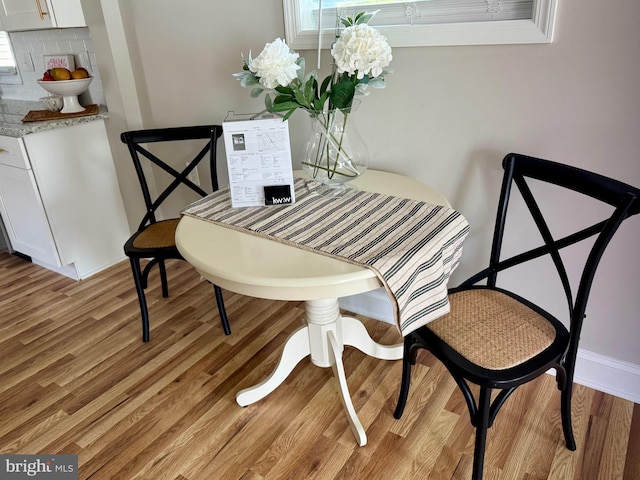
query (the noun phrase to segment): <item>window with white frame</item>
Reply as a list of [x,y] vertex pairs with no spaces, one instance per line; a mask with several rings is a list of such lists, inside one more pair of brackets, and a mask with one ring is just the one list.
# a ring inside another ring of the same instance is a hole
[[16,75],[16,66],[14,57],[11,48],[8,35],[6,31],[0,31],[0,75]]
[[21,76],[17,68],[15,59],[8,34],[4,31],[0,31],[0,84],[21,84],[22,80]]
[[552,42],[557,0],[418,0],[411,2],[392,0],[283,0],[287,43],[294,49],[317,48],[320,41],[323,48],[328,48],[334,39],[339,16],[353,15],[361,11],[379,11],[370,23],[383,33],[393,47],[403,47],[441,45],[467,45],[523,43],[547,43]]

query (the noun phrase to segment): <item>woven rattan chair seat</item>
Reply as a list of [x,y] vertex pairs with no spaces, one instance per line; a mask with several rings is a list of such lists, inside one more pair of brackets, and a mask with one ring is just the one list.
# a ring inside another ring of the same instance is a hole
[[172,219],[170,220],[160,221],[149,226],[135,238],[133,245],[135,248],[144,249],[155,249],[175,246],[175,234],[179,219]]
[[515,366],[535,356],[551,345],[555,337],[555,329],[544,317],[507,295],[497,291],[482,289],[474,289],[455,293],[450,295],[451,312],[428,324],[428,328],[469,361],[485,369],[502,370]]

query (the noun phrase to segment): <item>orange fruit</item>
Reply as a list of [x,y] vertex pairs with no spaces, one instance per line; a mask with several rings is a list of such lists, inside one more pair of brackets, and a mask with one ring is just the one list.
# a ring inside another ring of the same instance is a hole
[[49,70],[51,75],[56,81],[61,80],[67,80],[71,79],[71,73],[68,69],[64,68],[53,68]]
[[87,70],[83,69],[77,69],[71,72],[70,74],[72,79],[83,79],[88,77],[89,76]]

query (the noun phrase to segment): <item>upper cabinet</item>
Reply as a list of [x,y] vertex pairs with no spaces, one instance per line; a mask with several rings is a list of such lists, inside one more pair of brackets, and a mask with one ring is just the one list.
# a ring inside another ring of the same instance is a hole
[[54,28],[81,27],[86,26],[80,0],[0,0],[0,21],[5,31],[15,31]]

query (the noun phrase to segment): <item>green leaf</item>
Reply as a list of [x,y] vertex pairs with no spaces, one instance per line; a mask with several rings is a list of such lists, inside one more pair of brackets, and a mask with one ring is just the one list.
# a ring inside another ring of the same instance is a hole
[[251,98],[256,98],[260,96],[264,91],[265,89],[261,87],[257,87],[252,89],[250,94]]
[[304,57],[299,57],[296,62],[296,64],[301,67],[300,68],[297,72],[297,78],[302,82],[305,75],[305,61]]
[[266,93],[265,98],[265,106],[268,111],[273,113],[277,113],[297,109],[301,105],[294,101],[282,101],[281,97],[276,97],[275,101],[273,101],[270,95]]
[[359,24],[368,24],[371,19],[380,11],[378,10],[372,12],[359,12],[354,18],[350,17],[340,17],[340,22],[346,27],[348,27]]
[[315,76],[312,76],[306,83],[304,87],[304,92],[305,104],[311,105],[314,99],[317,86],[317,81],[315,80]]
[[240,85],[243,87],[247,87],[259,84],[259,80],[255,75],[251,74],[245,74],[240,76]]
[[330,94],[330,100],[334,107],[341,109],[350,107],[352,103],[355,92],[355,84],[348,79],[348,77],[344,77],[339,83],[333,85]]
[[294,93],[293,92],[292,88],[285,86],[278,85],[275,89],[280,94],[293,96]]
[[269,94],[266,94],[265,97],[265,106],[268,111],[271,112],[273,107],[271,97]]
[[374,15],[375,14],[367,13],[365,14],[364,12],[362,13],[356,17],[356,24],[368,24],[371,19]]
[[332,78],[332,76],[328,75],[323,81],[320,90],[320,96],[321,96],[327,91]]
[[295,102],[284,102],[280,103],[276,103],[272,104],[266,107],[271,112],[280,112],[297,109],[297,108],[301,106],[297,103]]
[[[249,84],[254,84],[258,83],[258,79],[253,73],[249,72],[241,71],[243,72],[237,72],[232,74],[232,76],[236,77],[241,83],[242,86],[246,86]],[[252,82],[254,83],[249,83]]]
[[372,12],[362,12],[356,16],[356,24],[361,24],[366,23],[367,25],[370,21],[380,10],[379,9]]
[[284,115],[283,120],[284,121],[288,120],[289,117],[294,113],[295,109],[295,108],[290,110]]
[[276,96],[273,103],[275,104],[289,102],[295,101],[295,97],[292,95],[280,95]]
[[295,101],[299,103],[301,105],[306,107],[309,106],[309,103],[305,97],[305,96],[304,92],[300,90],[297,90],[294,92],[295,96]]
[[369,81],[369,86],[370,86],[374,88],[385,88],[385,83],[384,78],[380,77],[378,77]]
[[313,109],[314,110],[318,111],[322,111],[327,100],[328,100],[329,96],[329,92],[325,91],[320,97],[314,100]]
[[277,95],[274,100],[274,103],[282,103],[287,102],[296,101],[296,99],[294,95]]
[[317,74],[315,71],[313,71],[306,75],[302,81],[302,85],[306,85],[309,81],[315,81]]

